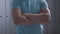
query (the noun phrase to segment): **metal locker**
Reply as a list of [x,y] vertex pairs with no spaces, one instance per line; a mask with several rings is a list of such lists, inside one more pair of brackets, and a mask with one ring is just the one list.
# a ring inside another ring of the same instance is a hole
[[5,0],[0,0],[0,34],[6,34],[6,26],[5,23],[6,25],[5,18]]
[[6,34],[11,34],[11,30],[10,26],[11,28],[10,24],[11,26],[10,19],[10,0],[5,0],[6,4],[5,3],[6,7],[5,5],[6,11]]
[[16,32],[14,30],[15,26],[12,19],[11,14],[11,0],[0,0],[0,34],[14,34]]
[[6,0],[6,8],[5,6],[6,10],[6,25],[7,29],[6,27],[6,33],[9,34],[15,34],[15,26],[12,19],[11,12],[11,4],[12,0]]

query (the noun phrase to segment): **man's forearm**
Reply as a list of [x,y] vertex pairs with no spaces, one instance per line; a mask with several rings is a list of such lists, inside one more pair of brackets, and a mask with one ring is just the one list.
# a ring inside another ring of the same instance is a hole
[[40,14],[22,14],[29,18],[31,19],[29,20],[32,20],[34,22],[48,22],[49,20],[49,15],[45,13],[43,14],[44,13]]
[[14,20],[15,24],[20,25],[30,25],[32,22],[26,19],[27,18],[15,17]]
[[17,9],[12,9],[12,15],[16,24],[20,24],[18,23],[22,24],[25,23],[23,24],[27,24],[32,21],[29,21],[26,17],[21,14],[21,10]]

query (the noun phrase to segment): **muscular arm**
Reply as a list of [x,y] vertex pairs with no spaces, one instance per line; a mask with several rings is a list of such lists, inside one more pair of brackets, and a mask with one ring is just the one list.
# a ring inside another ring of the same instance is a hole
[[27,25],[31,24],[31,21],[26,18],[26,17],[21,14],[20,6],[21,8],[20,4],[20,0],[12,0],[12,14],[14,22],[16,25]]
[[17,26],[17,24],[20,25],[30,25],[32,22],[26,18],[26,17],[21,14],[21,10],[18,8],[13,8],[12,10],[12,14],[14,21]]
[[27,17],[35,23],[38,23],[36,22],[41,23],[48,23],[50,19],[51,15],[49,9],[41,9],[41,13],[39,14],[22,14]]

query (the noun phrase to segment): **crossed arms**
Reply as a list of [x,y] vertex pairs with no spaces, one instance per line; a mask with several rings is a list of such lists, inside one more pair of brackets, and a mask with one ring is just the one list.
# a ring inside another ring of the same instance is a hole
[[14,8],[13,7],[12,12],[13,19],[16,25],[30,25],[35,23],[39,23],[37,24],[42,23],[48,23],[51,17],[51,16],[50,12],[48,8],[46,9],[41,9],[41,10],[40,14],[30,14],[28,13],[22,14],[20,9],[18,8]]

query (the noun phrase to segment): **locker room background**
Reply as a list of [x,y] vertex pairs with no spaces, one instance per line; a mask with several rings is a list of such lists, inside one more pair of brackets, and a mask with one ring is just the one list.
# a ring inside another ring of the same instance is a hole
[[[13,0],[0,0],[0,34],[15,34],[15,26],[11,17],[11,1]],[[59,0],[47,0],[49,7],[50,10],[52,15],[51,22],[47,25],[45,25],[45,30],[44,34],[59,34],[59,30],[60,32],[59,27],[59,21],[60,23],[59,19],[60,21],[59,16],[60,18],[59,13],[59,9],[58,9],[60,5],[59,6],[59,2],[58,4]]]

